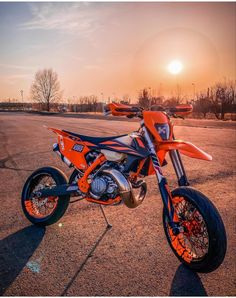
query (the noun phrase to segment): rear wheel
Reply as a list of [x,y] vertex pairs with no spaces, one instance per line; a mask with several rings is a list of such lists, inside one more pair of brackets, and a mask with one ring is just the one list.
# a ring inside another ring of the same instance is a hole
[[173,202],[180,228],[180,232],[177,236],[173,234],[168,222],[168,218],[164,209],[163,212],[163,223],[166,236],[169,243],[173,251],[179,260],[191,269],[200,272],[211,272],[218,268],[224,259],[227,245],[226,234],[223,222],[216,208],[208,198],[198,191],[189,187],[181,187],[176,189],[172,192]]
[[52,167],[45,167],[39,169],[32,173],[30,177],[27,180],[23,188],[22,195],[22,208],[25,215],[32,223],[36,225],[45,226],[50,225],[58,221],[64,214],[69,204],[70,196],[52,196],[44,198],[37,198],[35,194],[39,191],[46,188],[50,188],[59,185],[68,183],[67,178],[63,172],[56,168]]

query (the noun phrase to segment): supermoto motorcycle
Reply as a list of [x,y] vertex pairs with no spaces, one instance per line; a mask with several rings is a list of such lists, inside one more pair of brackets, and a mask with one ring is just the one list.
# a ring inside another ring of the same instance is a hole
[[[22,192],[22,206],[25,216],[34,224],[44,226],[57,222],[64,214],[72,197],[78,197],[74,201],[83,199],[100,205],[105,217],[102,205],[118,205],[122,203],[129,208],[135,208],[142,204],[147,192],[147,185],[142,178],[151,175],[156,175],[158,185],[163,203],[163,226],[169,245],[178,259],[191,269],[200,272],[210,272],[216,269],[223,261],[226,251],[227,242],[225,229],[221,218],[215,206],[205,195],[190,186],[183,165],[180,154],[208,161],[212,160],[211,156],[191,143],[175,139],[170,117],[180,117],[192,111],[192,105],[180,105],[169,108],[159,106],[153,111],[123,104],[111,103],[105,106],[105,113],[117,116],[138,117],[141,121],[139,130],[125,135],[106,137],[91,137],[53,128],[47,128],[57,134],[57,142],[52,148],[68,166],[74,169],[69,181],[63,172],[54,167],[45,167],[37,170],[27,179]],[[161,169],[167,164],[166,157],[168,152],[176,174],[179,187],[171,191]]]

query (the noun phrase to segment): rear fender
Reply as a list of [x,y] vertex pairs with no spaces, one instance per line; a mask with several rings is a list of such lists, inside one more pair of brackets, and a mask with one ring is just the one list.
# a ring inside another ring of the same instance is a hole
[[[69,133],[63,131],[55,128],[47,127],[47,129],[52,131],[57,135],[59,148],[61,154],[69,160],[73,165],[81,170],[83,170],[87,169],[88,165],[85,156],[85,155],[91,150],[87,147],[86,142],[82,142],[79,138],[75,137],[70,137]],[[80,150],[77,149],[80,148]]]
[[65,137],[68,136],[68,133],[66,133],[61,130],[54,128],[45,126],[47,129],[53,131],[55,134],[60,135]]
[[166,152],[167,152],[171,150],[177,150],[181,153],[192,158],[195,158],[210,161],[212,160],[212,156],[202,150],[196,146],[189,142],[187,142],[179,140],[174,140],[172,141],[168,141],[162,142],[158,144],[158,151],[160,150]]

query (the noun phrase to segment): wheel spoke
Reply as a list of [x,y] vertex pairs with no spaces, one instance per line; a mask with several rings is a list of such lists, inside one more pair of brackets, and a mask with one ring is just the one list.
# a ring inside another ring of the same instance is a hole
[[[173,246],[178,254],[183,258],[187,259],[186,252],[189,254],[189,258],[193,261],[197,261],[201,259],[205,256],[208,251],[209,245],[209,239],[206,224],[202,216],[196,206],[188,201],[183,196],[182,199],[179,196],[177,199],[173,198],[173,202],[176,213],[179,219],[179,225],[183,227],[184,232],[181,232],[177,237],[173,237],[173,235],[170,231],[170,228],[167,224],[169,231],[169,236]],[[179,250],[179,244],[182,247]]]
[[[53,198],[52,197],[46,198],[40,198],[34,197],[27,202],[30,202],[25,205],[27,210],[27,206],[29,206],[28,209],[29,213],[33,216],[37,218],[42,218],[51,215],[57,205],[57,197]],[[50,175],[42,174],[38,179],[36,184],[31,190],[31,194],[30,192],[29,196],[34,193],[38,192],[41,189],[43,189],[55,186],[56,184],[54,180]]]

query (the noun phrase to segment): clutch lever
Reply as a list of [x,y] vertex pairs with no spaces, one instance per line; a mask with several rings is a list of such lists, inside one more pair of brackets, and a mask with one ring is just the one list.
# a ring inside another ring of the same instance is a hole
[[125,116],[130,119],[135,117],[135,115],[134,114],[130,114],[130,115]]
[[186,119],[184,117],[179,115],[173,114],[172,113],[173,118],[179,118],[183,120]]

